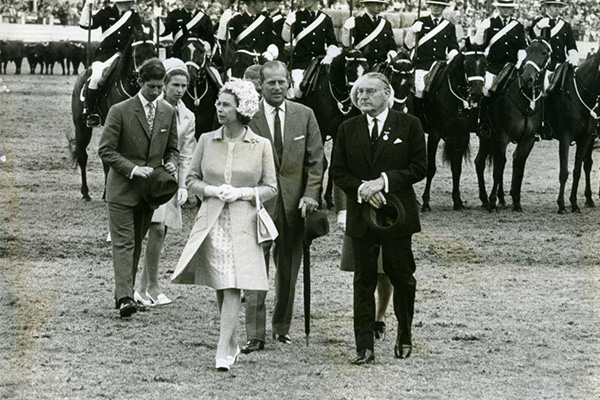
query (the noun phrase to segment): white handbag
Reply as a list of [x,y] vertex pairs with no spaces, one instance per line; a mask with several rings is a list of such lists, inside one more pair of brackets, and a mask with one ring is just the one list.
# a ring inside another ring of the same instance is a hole
[[257,187],[255,187],[255,200],[257,215],[257,239],[259,244],[264,243],[262,242],[272,241],[276,239],[278,235],[277,229],[272,219],[265,208],[261,205]]

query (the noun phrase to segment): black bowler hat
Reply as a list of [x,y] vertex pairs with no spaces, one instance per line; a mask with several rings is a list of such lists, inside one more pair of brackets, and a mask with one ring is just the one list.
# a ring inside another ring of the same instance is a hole
[[178,189],[178,183],[174,176],[164,169],[162,165],[155,168],[150,176],[144,180],[142,188],[142,198],[151,206],[159,206],[166,203],[174,196]]
[[365,222],[372,230],[378,233],[396,233],[400,227],[404,224],[406,215],[403,205],[399,198],[392,193],[384,194],[387,203],[378,209],[372,207],[368,202],[363,205],[362,215]]
[[305,219],[305,228],[304,232],[305,238],[305,242],[310,243],[315,239],[322,236],[326,235],[329,231],[329,225],[327,215],[323,211],[315,210],[309,214]]

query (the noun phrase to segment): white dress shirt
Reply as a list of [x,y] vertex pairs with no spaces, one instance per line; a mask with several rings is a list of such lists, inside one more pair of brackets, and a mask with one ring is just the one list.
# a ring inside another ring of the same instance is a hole
[[[157,108],[158,98],[151,102],[146,99],[142,94],[141,92],[142,91],[138,92],[138,96],[142,104],[146,117],[147,120],[148,118],[149,109],[148,104],[152,103],[154,107],[155,116],[156,118],[156,112]],[[129,179],[133,179],[135,171],[139,168],[136,164],[132,170],[129,176]]]
[[[370,140],[370,133],[373,127],[375,118],[377,119],[378,137],[380,137],[385,122],[388,116],[389,112],[389,108],[386,107],[385,110],[378,115],[374,117],[367,114],[367,119],[369,138]],[[388,194],[389,191],[389,183],[387,175],[385,172],[382,172],[381,176],[384,182],[384,186],[383,191]],[[358,202],[359,204],[364,201],[360,195],[361,190],[364,184],[364,183],[359,186],[357,196]]]
[[[263,100],[265,116],[267,120],[267,123],[269,127],[272,138],[274,144],[274,124],[276,108],[274,107],[264,100]],[[285,105],[285,101],[279,106],[280,110],[279,116],[281,124],[282,142],[284,142],[285,134],[284,126],[285,126],[285,114],[286,109]]]

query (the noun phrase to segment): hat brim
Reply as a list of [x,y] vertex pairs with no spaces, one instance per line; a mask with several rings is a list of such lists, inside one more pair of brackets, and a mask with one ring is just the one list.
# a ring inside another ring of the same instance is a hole
[[518,8],[518,4],[514,3],[503,3],[496,2],[492,3],[492,6],[502,8]]
[[[164,166],[157,166],[152,173],[147,179],[145,179],[142,185],[142,197],[146,203],[152,206],[159,206],[166,203],[177,193],[178,187],[177,180],[169,173],[164,168]],[[155,187],[158,179],[163,183],[159,183],[160,191],[158,194]]]
[[321,237],[329,233],[329,224],[327,214],[319,210],[315,210],[308,215],[305,219],[304,224],[304,230],[305,242],[309,243],[316,238]]
[[390,1],[382,0],[360,0],[361,5],[362,4],[373,3],[383,4],[386,5],[390,5]]
[[564,2],[558,1],[546,1],[544,4],[544,6],[549,5],[556,5],[566,7],[568,4]]
[[446,6],[446,7],[450,5],[450,3],[448,2],[439,1],[433,0],[429,0],[431,1],[426,1],[426,4],[431,5],[439,5]]
[[363,205],[362,216],[367,226],[377,233],[383,233],[388,234],[393,233],[397,233],[405,222],[406,218],[405,208],[399,198],[393,194],[388,193],[384,195],[386,199],[386,204],[378,209],[373,207],[367,203]]

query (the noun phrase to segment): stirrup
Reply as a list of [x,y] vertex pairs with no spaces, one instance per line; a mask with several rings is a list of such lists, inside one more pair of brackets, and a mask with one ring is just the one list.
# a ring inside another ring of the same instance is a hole
[[99,115],[97,114],[88,114],[86,118],[86,126],[92,128],[101,126],[101,119]]

